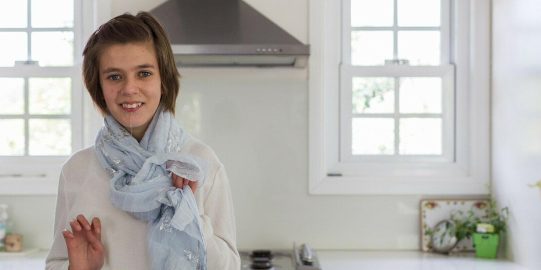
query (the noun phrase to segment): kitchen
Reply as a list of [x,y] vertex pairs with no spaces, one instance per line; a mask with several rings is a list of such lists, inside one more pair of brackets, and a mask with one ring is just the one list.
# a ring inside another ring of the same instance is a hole
[[[310,171],[311,99],[314,95],[311,87],[318,55],[317,33],[323,30],[314,27],[319,24],[312,12],[321,12],[321,1],[312,0],[276,1],[250,0],[245,1],[302,42],[311,46],[310,64],[303,68],[257,68],[253,67],[199,68],[181,68],[181,95],[178,102],[178,117],[193,135],[200,138],[212,147],[225,165],[231,184],[237,224],[237,241],[239,250],[266,249],[291,249],[294,243],[307,243],[318,252],[329,250],[398,252],[396,257],[419,250],[419,201],[428,198],[474,198],[486,196],[486,192],[470,194],[432,192],[397,194],[378,192],[371,194],[318,194],[311,189]],[[529,269],[541,269],[541,260],[536,256],[541,250],[536,228],[541,224],[541,214],[537,210],[541,203],[539,190],[529,187],[541,179],[538,169],[541,159],[540,129],[538,123],[541,95],[537,89],[540,84],[537,46],[541,45],[539,37],[541,21],[536,15],[541,5],[533,0],[495,0],[482,2],[488,8],[483,11],[492,18],[492,26],[480,25],[493,31],[484,34],[491,40],[490,96],[488,133],[484,141],[490,146],[490,155],[480,162],[487,162],[492,187],[491,194],[501,204],[510,208],[509,228],[503,257]],[[52,237],[56,199],[56,186],[50,185],[42,192],[28,188],[8,188],[9,179],[1,179],[0,203],[9,205],[10,217],[16,230],[24,236],[24,246],[45,249],[49,248]],[[117,14],[153,9],[164,1],[149,2],[143,1],[100,0],[94,1],[99,8],[98,21],[103,22]],[[86,118],[85,144],[91,144],[102,119]],[[98,115],[89,106],[89,115]],[[0,256],[0,262],[8,259]]]

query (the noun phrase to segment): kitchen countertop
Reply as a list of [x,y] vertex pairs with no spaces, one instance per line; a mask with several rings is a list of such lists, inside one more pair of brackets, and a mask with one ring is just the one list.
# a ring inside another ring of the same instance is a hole
[[475,258],[473,254],[459,254],[450,256],[438,254],[415,251],[338,251],[318,250],[317,253],[321,266],[323,270],[349,270],[368,269],[389,270],[393,269],[408,270],[463,270],[467,269],[484,270],[527,270],[527,269],[512,262],[501,259],[483,259]]
[[45,269],[45,259],[48,253],[48,250],[38,250],[34,249],[20,253],[12,253],[0,252],[0,270],[40,270]]
[[[467,269],[484,270],[529,270],[512,262],[500,259],[495,260],[474,258],[472,254],[447,256],[438,254],[427,253],[416,251],[358,251],[316,250],[321,265],[323,270],[355,270],[364,269],[393,270],[397,269],[404,270],[463,270]],[[40,270],[45,268],[45,258],[48,252],[43,250],[39,250],[25,254],[5,254],[0,253],[0,270]]]

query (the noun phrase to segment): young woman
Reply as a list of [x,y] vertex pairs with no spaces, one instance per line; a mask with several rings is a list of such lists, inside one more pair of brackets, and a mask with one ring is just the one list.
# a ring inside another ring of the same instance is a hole
[[236,230],[229,182],[223,166],[210,148],[187,134],[177,123],[173,115],[179,87],[179,76],[168,39],[162,27],[149,13],[141,12],[135,16],[126,14],[114,18],[98,28],[89,39],[84,50],[83,72],[85,85],[95,104],[105,117],[104,126],[99,133],[94,146],[75,153],[63,166],[60,179],[56,213],[54,242],[46,261],[46,269],[92,270],[97,269],[152,269],[156,270],[191,269],[240,269],[240,260],[236,245]]

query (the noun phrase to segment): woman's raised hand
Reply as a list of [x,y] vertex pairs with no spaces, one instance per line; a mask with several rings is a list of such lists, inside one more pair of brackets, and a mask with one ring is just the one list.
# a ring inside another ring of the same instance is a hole
[[198,182],[189,180],[176,175],[176,174],[173,173],[172,176],[172,184],[177,188],[183,189],[186,185],[190,186],[191,189],[194,194],[195,194],[198,184]]
[[76,219],[70,222],[71,229],[72,231],[65,230],[63,234],[66,244],[68,252],[69,266],[69,270],[92,270],[101,269],[104,263],[104,248],[101,239],[101,223],[99,218],[93,218],[91,225],[83,215],[78,215]]

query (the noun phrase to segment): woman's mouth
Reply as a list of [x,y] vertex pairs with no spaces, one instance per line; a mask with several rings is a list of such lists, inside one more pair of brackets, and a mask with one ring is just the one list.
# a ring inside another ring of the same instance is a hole
[[142,102],[137,102],[135,103],[122,103],[121,105],[124,111],[129,112],[134,112],[138,110],[143,104]]

